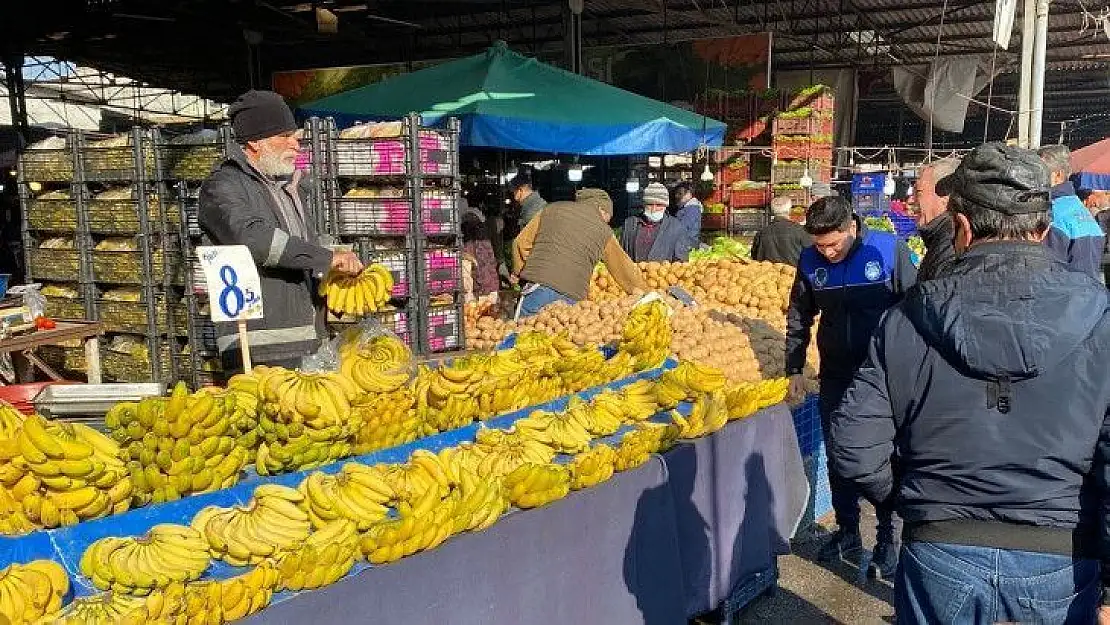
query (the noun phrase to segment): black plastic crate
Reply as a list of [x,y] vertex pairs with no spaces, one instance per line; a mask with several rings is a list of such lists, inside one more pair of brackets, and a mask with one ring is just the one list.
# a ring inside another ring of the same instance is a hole
[[[106,331],[126,333],[147,333],[149,330],[147,302],[141,298],[137,301],[126,301],[114,299],[105,299],[102,293],[95,303],[98,318],[104,326]],[[187,310],[184,301],[159,295],[155,299],[154,309],[156,328],[159,333],[164,334],[169,331],[169,324],[172,318],[174,334],[178,336],[187,336]]]
[[19,162],[22,179],[26,181],[47,182],[70,182],[74,180],[73,152],[68,147],[57,149],[46,149],[32,148],[25,151],[19,158]]
[[420,172],[426,176],[439,177],[456,176],[458,171],[457,152],[449,133],[430,129],[421,129],[418,140],[419,144],[415,156],[408,144],[410,139],[406,136],[367,138],[335,138],[331,140],[330,154],[332,173],[339,177],[400,177],[414,175],[413,162],[419,162]]
[[457,235],[460,230],[460,221],[458,195],[453,189],[426,188],[421,190],[421,227],[424,234],[429,236],[440,235]]
[[[159,195],[149,192],[141,199],[136,191],[132,191],[129,198],[120,197],[115,191],[98,194],[87,200],[86,219],[89,233],[107,235],[131,235],[144,232],[140,219],[142,199],[145,199],[147,216],[147,232],[163,232],[163,226]],[[165,223],[165,233],[178,233],[180,218],[180,210],[173,203],[167,202],[164,207]]]
[[335,196],[330,198],[337,221],[337,234],[344,236],[405,236],[409,234],[412,215],[412,199],[406,194],[399,197]]
[[139,146],[134,145],[137,132],[126,136],[97,141],[86,140],[80,151],[81,173],[84,180],[99,182],[126,182],[142,180],[153,180],[158,178],[154,141],[146,134],[141,135]]
[[365,264],[381,264],[389,270],[393,278],[394,285],[391,293],[393,298],[406,298],[413,295],[413,278],[412,253],[405,249],[379,249],[375,247],[373,241],[362,239],[352,242],[353,250]]
[[421,322],[423,338],[421,348],[422,353],[439,353],[459,350],[463,349],[464,316],[460,306],[456,304],[434,305],[427,306]]
[[768,224],[768,218],[766,210],[762,209],[756,209],[754,210],[732,210],[730,214],[731,226],[731,230],[742,231],[759,230]]
[[164,143],[159,147],[163,171],[163,177],[168,180],[179,181],[204,181],[225,157],[224,143],[217,139],[210,142],[198,143],[176,143],[172,142]]
[[27,228],[34,231],[65,233],[78,232],[78,213],[77,202],[70,196],[68,191],[54,191],[29,199],[26,206],[27,218]]
[[[94,281],[112,284],[144,284],[145,280],[143,269],[143,254],[142,250],[130,251],[95,250],[91,251],[92,265],[92,276]],[[151,240],[151,279],[158,284],[165,282],[168,274],[170,285],[185,286],[185,272],[181,251],[172,245],[164,249]]]
[[425,250],[423,259],[425,276],[424,286],[424,292],[430,295],[453,293],[460,291],[462,287],[461,274],[461,253],[456,249],[441,248]]
[[[38,240],[31,239],[30,246],[27,252],[29,274],[34,281],[82,282],[80,252],[76,247],[76,241],[73,249],[60,248],[44,248],[40,247],[46,238]],[[64,237],[71,241],[73,237]]]

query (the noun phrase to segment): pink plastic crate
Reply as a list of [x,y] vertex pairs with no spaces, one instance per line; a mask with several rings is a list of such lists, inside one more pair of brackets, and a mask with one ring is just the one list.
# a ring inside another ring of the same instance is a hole
[[461,349],[462,343],[459,310],[453,306],[446,307],[433,307],[427,312],[426,345],[427,351],[432,353],[450,351]]
[[454,250],[430,250],[425,253],[425,264],[426,286],[427,293],[432,295],[457,292],[461,287],[461,261],[459,253]]
[[391,236],[403,236],[408,234],[411,221],[410,207],[411,201],[407,198],[378,198],[341,197],[333,199],[337,205],[338,225],[339,235],[351,236],[380,235]]
[[458,231],[457,200],[454,191],[438,190],[424,190],[421,199],[422,206],[421,219],[423,230],[426,235],[453,234]]

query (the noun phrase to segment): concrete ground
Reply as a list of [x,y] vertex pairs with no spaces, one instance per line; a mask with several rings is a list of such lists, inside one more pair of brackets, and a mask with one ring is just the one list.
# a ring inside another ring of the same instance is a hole
[[[779,558],[780,575],[778,587],[775,591],[756,600],[739,613],[734,623],[757,625],[794,625],[827,624],[862,625],[893,623],[893,586],[887,582],[866,579],[864,572],[866,568],[842,562],[830,564],[816,562],[816,553],[823,541],[824,533],[818,537],[796,540],[793,545],[794,553]],[[861,530],[863,534],[865,562],[870,556],[870,549],[874,547],[876,522],[873,510],[868,506],[862,512]]]

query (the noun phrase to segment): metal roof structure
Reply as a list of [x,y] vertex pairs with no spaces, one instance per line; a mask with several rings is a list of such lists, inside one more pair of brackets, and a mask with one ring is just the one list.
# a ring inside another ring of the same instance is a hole
[[[336,0],[316,2],[273,0],[43,0],[20,4],[22,17],[0,17],[0,39],[19,52],[65,59],[142,80],[147,83],[226,101],[250,86],[267,86],[270,72],[277,70],[451,58],[473,53],[500,39],[522,52],[556,59],[565,50],[569,3],[582,2],[581,29],[584,47],[661,43],[766,31],[774,32],[774,69],[857,67],[866,75],[881,77],[891,65],[924,64],[936,56],[992,53],[993,0]],[[1080,0],[1056,0],[1050,9],[1045,124],[1047,138],[1061,121],[1080,120],[1099,133],[1110,129],[1096,117],[1110,92],[1110,46],[1096,5],[1084,6]],[[995,60],[1004,70],[993,91],[997,106],[1011,109],[1016,97],[1016,65],[1021,46],[1020,11],[1008,51],[999,51]],[[890,87],[870,79],[862,101],[898,116]],[[885,140],[892,143],[897,133],[886,132]]]

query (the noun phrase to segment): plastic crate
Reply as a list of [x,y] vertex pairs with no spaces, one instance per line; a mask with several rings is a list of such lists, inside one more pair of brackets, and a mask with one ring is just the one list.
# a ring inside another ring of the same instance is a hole
[[214,169],[225,157],[223,142],[210,142],[212,143],[184,144],[163,143],[159,148],[163,167],[163,177],[170,180],[191,181],[203,181],[211,174]]
[[69,148],[62,149],[31,149],[24,152],[19,159],[22,176],[25,181],[50,182],[70,182],[74,179],[73,154]]
[[833,120],[829,117],[815,116],[804,118],[776,118],[773,123],[773,135],[833,135]]
[[[87,203],[87,222],[89,232],[96,234],[113,235],[126,235],[144,232],[140,222],[140,200],[137,198],[129,200],[104,200],[90,199]],[[146,198],[147,206],[148,232],[158,232],[162,231],[158,195],[148,194]],[[168,233],[177,233],[179,225],[180,216],[178,207],[171,204],[165,206],[166,227]]]
[[424,189],[421,193],[421,225],[424,235],[453,235],[458,234],[460,227],[460,217],[458,213],[458,196],[453,190],[439,189]]
[[384,329],[388,330],[394,334],[410,348],[414,347],[414,329],[412,325],[412,316],[411,312],[407,307],[402,309],[382,311],[370,314]]
[[712,214],[706,213],[702,213],[701,228],[703,231],[708,230],[726,230],[728,227],[729,219],[727,211],[726,213],[716,213]]
[[66,282],[81,282],[80,259],[79,251],[75,249],[44,249],[35,247],[29,250],[29,270],[33,280],[44,280]]
[[27,202],[26,210],[27,214],[27,228],[36,231],[66,233],[72,233],[77,231],[78,222],[77,207],[74,199],[32,199]]
[[776,142],[772,148],[775,158],[779,160],[801,160],[831,162],[833,154],[831,146],[826,143],[816,143],[808,142]]
[[[142,251],[101,251],[93,250],[91,254],[94,281],[115,284],[144,284]],[[173,250],[167,253],[156,249],[151,255],[151,279],[157,283],[164,283],[168,272],[171,285],[184,286],[185,274],[180,252]]]
[[22,414],[29,415],[35,412],[33,400],[46,387],[57,384],[71,384],[67,381],[46,381],[42,382],[26,383],[0,386],[0,400],[11,405]]
[[48,296],[44,296],[45,300],[45,316],[52,319],[76,319],[80,320],[86,318],[85,308],[83,299],[79,297],[75,298]]
[[788,105],[788,109],[795,109],[803,107],[809,107],[812,111],[826,112],[830,112],[834,110],[835,104],[835,96],[827,89],[817,93],[804,96],[798,93],[792,97]]
[[429,306],[425,314],[423,350],[426,353],[438,353],[463,349],[463,314],[458,306],[450,305]]
[[338,234],[342,236],[406,236],[410,231],[412,207],[412,200],[408,197],[373,198],[365,197],[333,197],[332,201],[338,222]]
[[[99,299],[96,302],[97,315],[106,331],[126,333],[147,333],[149,329],[147,314],[147,305],[145,301],[133,302]],[[175,335],[187,336],[187,310],[183,301],[171,301]],[[156,329],[161,333],[169,331],[169,320],[166,300],[159,295],[155,304]]]
[[761,207],[766,206],[769,202],[768,188],[757,188],[755,189],[733,190],[729,192],[729,205],[731,209],[742,208]]
[[767,215],[766,210],[761,209],[757,210],[730,210],[731,230],[736,231],[745,231],[758,230],[764,227],[767,223]]
[[403,137],[356,139],[335,139],[333,156],[335,176],[344,177],[395,177],[413,175],[411,164],[414,160],[419,160],[421,174],[429,176],[452,176],[457,174],[457,157],[449,136],[438,131],[423,128],[419,134],[419,147],[417,159],[412,158],[406,145],[407,139]]
[[404,249],[374,249],[372,241],[360,240],[353,243],[355,251],[364,264],[381,264],[389,270],[393,278],[394,285],[391,293],[394,298],[405,298],[413,295],[412,259],[412,253]]
[[885,217],[889,219],[895,228],[895,234],[900,238],[904,239],[917,234],[917,222],[915,218],[897,213],[890,210],[882,209],[884,210],[862,210],[858,211],[863,217],[880,218]]
[[425,293],[432,295],[451,293],[461,290],[461,257],[459,251],[452,249],[434,249],[425,251],[424,257],[425,279]]
[[853,210],[858,213],[876,212],[881,213],[889,209],[889,198],[879,191],[878,193],[867,193],[853,194],[852,199]]
[[140,170],[136,161],[135,152],[132,146],[110,147],[82,147],[83,175],[86,180],[103,182],[140,180],[140,173],[146,180],[154,180],[157,175],[153,142],[144,139],[143,152],[144,169]]

